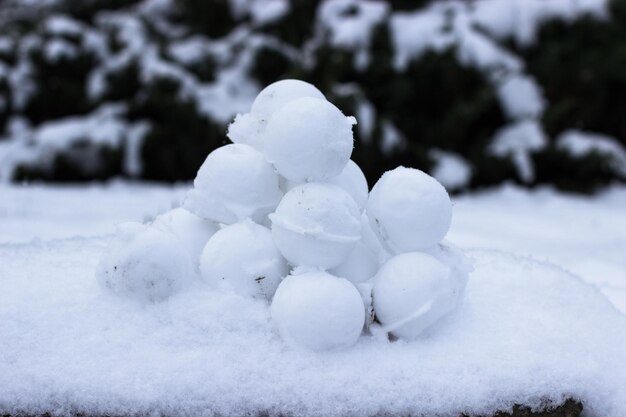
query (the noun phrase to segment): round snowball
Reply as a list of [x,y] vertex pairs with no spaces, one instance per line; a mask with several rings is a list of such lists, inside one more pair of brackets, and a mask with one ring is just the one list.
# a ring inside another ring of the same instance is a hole
[[338,176],[330,178],[327,182],[338,186],[350,194],[362,211],[367,203],[369,188],[366,178],[359,166],[354,161],[349,160],[346,166]]
[[335,267],[341,264],[348,256],[361,236],[361,227],[359,210],[353,199],[344,191],[337,186],[321,183],[307,183],[292,189],[285,195],[270,218],[272,222],[272,235],[278,248],[285,258],[294,266],[308,266],[326,269]]
[[286,261],[277,249],[272,239],[270,230],[249,220],[244,221],[225,227],[217,232],[208,242],[202,253],[200,260],[200,270],[202,279],[216,287],[229,289],[241,295],[259,298],[271,299],[282,278],[290,272]]
[[290,79],[285,79],[273,83],[264,88],[258,95],[252,104],[251,113],[255,118],[266,121],[277,111],[284,107],[287,104],[297,99],[307,97],[325,100],[325,96],[312,84],[300,80]]
[[282,195],[280,190],[278,177],[273,168],[258,151],[248,145],[240,144],[230,144],[217,149],[210,154],[201,167],[194,182],[194,187],[188,194],[183,207],[203,218],[226,224],[231,224],[249,217],[259,221],[269,213],[273,211]]
[[272,317],[283,339],[293,345],[317,351],[346,348],[356,343],[362,331],[365,320],[365,310],[363,301],[359,292],[348,280],[331,275],[321,271],[312,271],[299,275],[287,277],[280,285],[274,297],[271,308]]
[[375,276],[379,268],[378,258],[378,254],[364,243],[363,241],[360,241],[355,244],[354,248],[343,263],[329,271],[333,274],[340,277],[345,278],[354,283],[361,283],[369,280]]
[[[355,201],[361,210],[363,210],[367,202],[369,189],[366,178],[359,166],[351,160],[349,160],[346,166],[339,175],[331,178],[324,182],[338,186],[348,193]],[[285,192],[300,184],[295,182],[282,179],[281,189]]]
[[170,233],[165,232],[151,226],[130,223],[120,225],[116,235],[101,258],[96,270],[96,277],[100,285],[120,296],[146,301],[156,302],[164,300],[179,291],[187,283],[195,277],[194,269],[191,258],[178,239]]
[[433,178],[420,170],[403,167],[399,167],[391,171],[386,172],[377,182],[370,193],[366,208],[373,230],[378,234],[382,242],[394,253],[401,253],[429,248],[438,243],[446,234],[450,226],[452,214],[452,207],[450,199],[444,187]]
[[457,283],[452,275],[452,269],[433,256],[420,252],[410,252],[393,257],[383,265],[374,280],[373,295],[373,304],[376,316],[386,331],[398,337],[410,340],[417,338],[424,330],[430,327],[455,308],[459,301],[459,291]]
[[177,237],[183,246],[189,253],[196,267],[198,266],[200,255],[207,242],[219,229],[218,225],[211,221],[203,219],[181,207],[177,207],[156,217],[152,224],[156,228],[171,233]]
[[352,126],[355,122],[354,118],[344,116],[339,109],[324,99],[306,97],[294,100],[276,112],[271,118],[264,133],[262,148],[268,160],[273,163],[278,172],[290,181],[298,182],[326,180],[340,174],[349,161],[353,146]]

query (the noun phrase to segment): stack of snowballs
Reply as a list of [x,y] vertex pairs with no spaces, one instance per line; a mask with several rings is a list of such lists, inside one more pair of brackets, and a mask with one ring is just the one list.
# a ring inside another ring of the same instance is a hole
[[352,160],[354,117],[346,117],[313,86],[299,80],[283,80],[266,87],[256,98],[249,114],[237,115],[227,134],[233,142],[212,152],[201,167],[183,205],[158,217],[150,224],[123,224],[96,270],[99,283],[117,294],[153,302],[164,300],[196,281],[221,290],[271,302],[271,315],[282,337],[290,344],[313,350],[339,349],[353,345],[363,333],[413,340],[457,306],[467,282],[468,268],[461,252],[441,242],[450,227],[452,209],[448,193],[435,179],[416,169],[400,167],[385,173],[370,191],[361,169]]

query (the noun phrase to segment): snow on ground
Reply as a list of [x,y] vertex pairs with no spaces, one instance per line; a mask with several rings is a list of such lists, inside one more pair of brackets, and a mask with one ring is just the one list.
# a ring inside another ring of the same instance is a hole
[[127,221],[141,221],[148,220],[180,204],[188,186],[165,187],[156,185],[119,183],[114,182],[104,186],[99,185],[81,186],[52,186],[36,185],[22,186],[0,185],[0,243],[25,243],[35,239],[44,241],[79,236],[93,236],[113,233],[115,224]]
[[537,259],[557,264],[582,277],[586,282],[596,285],[622,312],[626,313],[626,224],[626,188],[614,188],[592,198],[558,193],[545,189],[529,192],[510,186],[506,186],[496,190],[460,197],[455,200],[453,223],[448,239],[464,248],[482,248],[497,249],[518,254],[531,256]]
[[[265,410],[275,413],[319,416],[392,414],[427,413],[490,413],[519,402],[539,406],[542,399],[558,402],[569,395],[581,399],[591,415],[626,416],[626,319],[597,290],[596,286],[626,311],[626,261],[622,259],[626,246],[626,188],[615,188],[593,198],[559,194],[546,189],[529,192],[510,187],[457,198],[450,239],[467,250],[474,263],[466,298],[459,310],[419,341],[393,343],[365,336],[352,350],[319,354],[295,350],[286,346],[272,326],[266,303],[199,287],[184,292],[161,304],[149,305],[118,299],[99,290],[93,272],[114,223],[151,218],[180,201],[187,186],[168,187],[116,184],[86,187],[0,186],[0,413],[80,412],[113,415],[135,413],[204,415],[209,411],[231,416]],[[524,255],[557,263],[581,275],[588,284],[556,266],[532,260]]]

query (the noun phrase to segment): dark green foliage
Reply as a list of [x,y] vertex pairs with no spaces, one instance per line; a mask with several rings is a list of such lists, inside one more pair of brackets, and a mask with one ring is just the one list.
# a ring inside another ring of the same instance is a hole
[[150,122],[151,128],[144,140],[142,151],[142,159],[144,166],[142,177],[146,179],[165,181],[187,180],[193,178],[202,163],[210,151],[226,142],[224,130],[208,118],[200,113],[194,101],[181,97],[180,86],[176,80],[165,78],[158,78],[144,86],[141,92],[131,102],[128,116],[130,120],[146,120]]
[[70,182],[98,180],[104,180],[119,176],[122,169],[123,154],[121,150],[104,146],[96,146],[86,140],[78,142],[63,152],[55,155],[52,161],[44,166],[40,165],[23,165],[18,167],[14,174],[14,181],[27,181],[36,180]]
[[287,78],[294,70],[295,63],[283,52],[275,48],[265,46],[258,49],[255,53],[252,66],[250,69],[250,76],[259,82],[259,85],[264,86],[281,79]]
[[77,114],[84,114],[93,109],[86,93],[86,85],[88,74],[96,66],[96,58],[93,53],[80,49],[77,55],[72,57],[62,56],[55,60],[48,60],[41,45],[30,51],[29,58],[32,63],[34,71],[33,79],[37,87],[35,92],[28,101],[24,110],[24,115],[32,122],[36,124],[49,120]]
[[[199,98],[181,91],[181,81],[165,75],[146,82],[141,54],[130,50],[128,63],[107,70],[103,94],[95,100],[87,96],[87,79],[95,69],[102,69],[107,62],[88,47],[83,34],[60,35],[46,33],[42,23],[49,14],[64,14],[81,21],[83,25],[103,35],[111,54],[123,53],[127,42],[114,27],[98,24],[98,12],[128,8],[149,40],[149,46],[164,62],[199,83],[198,88],[217,81],[222,66],[230,68],[238,62],[238,51],[247,50],[246,39],[209,44],[203,57],[191,62],[178,62],[169,49],[171,43],[198,34],[218,39],[243,26],[264,45],[256,48],[247,68],[240,68],[261,87],[280,79],[299,78],[313,83],[346,114],[359,116],[365,102],[373,109],[372,131],[364,133],[356,126],[354,157],[372,184],[384,171],[402,165],[429,170],[433,169],[432,149],[439,149],[461,155],[474,169],[469,187],[480,187],[511,180],[521,182],[511,160],[490,155],[489,146],[497,130],[513,121],[505,119],[492,79],[482,70],[460,64],[455,48],[426,52],[401,69],[394,67],[395,53],[387,19],[374,28],[370,38],[369,64],[358,66],[354,50],[332,46],[315,22],[321,0],[291,0],[286,15],[256,28],[249,15],[234,16],[230,0],[178,0],[165,16],[147,16],[132,10],[139,0],[63,0],[56,6],[32,7],[15,14],[3,28],[3,35],[19,40],[34,33],[41,41],[32,43],[28,55],[34,74],[28,81],[35,88],[24,108],[17,109],[11,98],[9,82],[0,78],[0,93],[7,105],[0,113],[0,135],[10,116],[25,116],[35,127],[50,120],[86,114],[110,102],[125,104],[128,112],[120,117],[131,122],[145,122],[150,126],[141,152],[144,169],[142,178],[169,181],[192,179],[207,153],[226,142],[224,122],[216,122],[200,110]],[[541,25],[537,41],[528,47],[511,40],[500,43],[525,61],[524,72],[535,78],[549,103],[540,121],[549,138],[548,148],[532,156],[537,178],[530,186],[548,183],[570,190],[590,191],[621,178],[608,155],[593,154],[575,159],[556,149],[554,139],[566,129],[581,129],[613,136],[626,145],[626,0],[611,0],[610,21],[587,17],[570,22],[549,21]],[[18,177],[69,180],[103,178],[122,173],[121,151],[96,149],[89,155],[86,143],[57,156],[50,169],[46,166],[36,169],[22,167]],[[77,55],[46,59],[45,44],[55,37],[75,45]],[[391,11],[412,11],[427,6],[429,0],[388,0]],[[391,149],[383,144],[391,125],[405,140],[404,146]],[[11,67],[17,65],[19,48],[1,53],[0,61]],[[96,155],[104,160],[91,171],[75,161]],[[344,14],[359,13],[359,7],[347,7]]]
[[4,131],[7,121],[9,117],[12,113],[12,101],[9,83],[7,80],[0,76],[0,138]]
[[177,5],[172,18],[175,22],[182,23],[189,27],[192,32],[201,33],[211,37],[218,37],[227,34],[234,26],[236,22],[230,7],[230,0],[178,0],[173,4]]
[[60,11],[69,15],[76,19],[87,22],[91,22],[96,14],[104,10],[115,10],[134,5],[140,1],[138,0],[63,0],[60,5]]
[[554,135],[573,127],[584,130],[589,130],[603,133],[619,138],[626,144],[626,83],[626,43],[626,0],[613,0],[611,4],[611,19],[607,22],[589,16],[571,23],[551,22],[542,27],[535,45],[525,48],[520,48],[520,54],[525,58],[529,72],[537,78],[550,105],[545,114],[544,125],[549,134]]
[[277,37],[288,44],[296,46],[301,46],[313,35],[314,23],[317,10],[320,0],[289,0],[290,6],[289,11],[279,19],[264,26],[258,29],[266,33]]
[[538,177],[548,179],[553,184],[559,188],[564,190],[590,193],[596,191],[602,187],[616,180],[616,175],[611,163],[611,158],[603,154],[593,153],[581,158],[575,158],[562,151],[551,147],[545,151],[535,156],[535,163]]
[[[514,44],[516,50],[525,60],[529,73],[535,77],[541,86],[549,105],[543,117],[544,128],[553,138],[562,132],[571,128],[607,134],[616,138],[626,146],[626,70],[626,43],[626,0],[613,0],[610,4],[611,20],[605,21],[589,16],[571,23],[552,21],[542,26],[535,44],[527,47]],[[554,149],[550,149],[536,156],[538,178],[569,190],[592,191],[616,179],[606,155],[591,154],[587,157],[574,159]]]
[[130,60],[127,64],[107,73],[105,77],[105,84],[104,93],[101,99],[102,102],[113,101],[122,101],[131,99],[141,90],[141,84],[139,76],[139,63],[135,60]]

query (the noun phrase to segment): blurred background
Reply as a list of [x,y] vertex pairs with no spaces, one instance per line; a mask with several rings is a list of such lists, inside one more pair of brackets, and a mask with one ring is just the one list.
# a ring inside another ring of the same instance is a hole
[[626,0],[480,0],[474,1],[370,0],[0,0],[0,182],[38,181],[69,182],[129,178],[167,182],[190,181],[210,150],[227,143],[226,127],[236,114],[247,112],[254,97],[266,85],[282,78],[299,78],[315,84],[346,114],[357,116],[354,159],[363,169],[372,185],[383,171],[401,164],[427,170],[454,193],[512,181],[523,186],[550,185],[560,189],[589,193],[626,179]]

